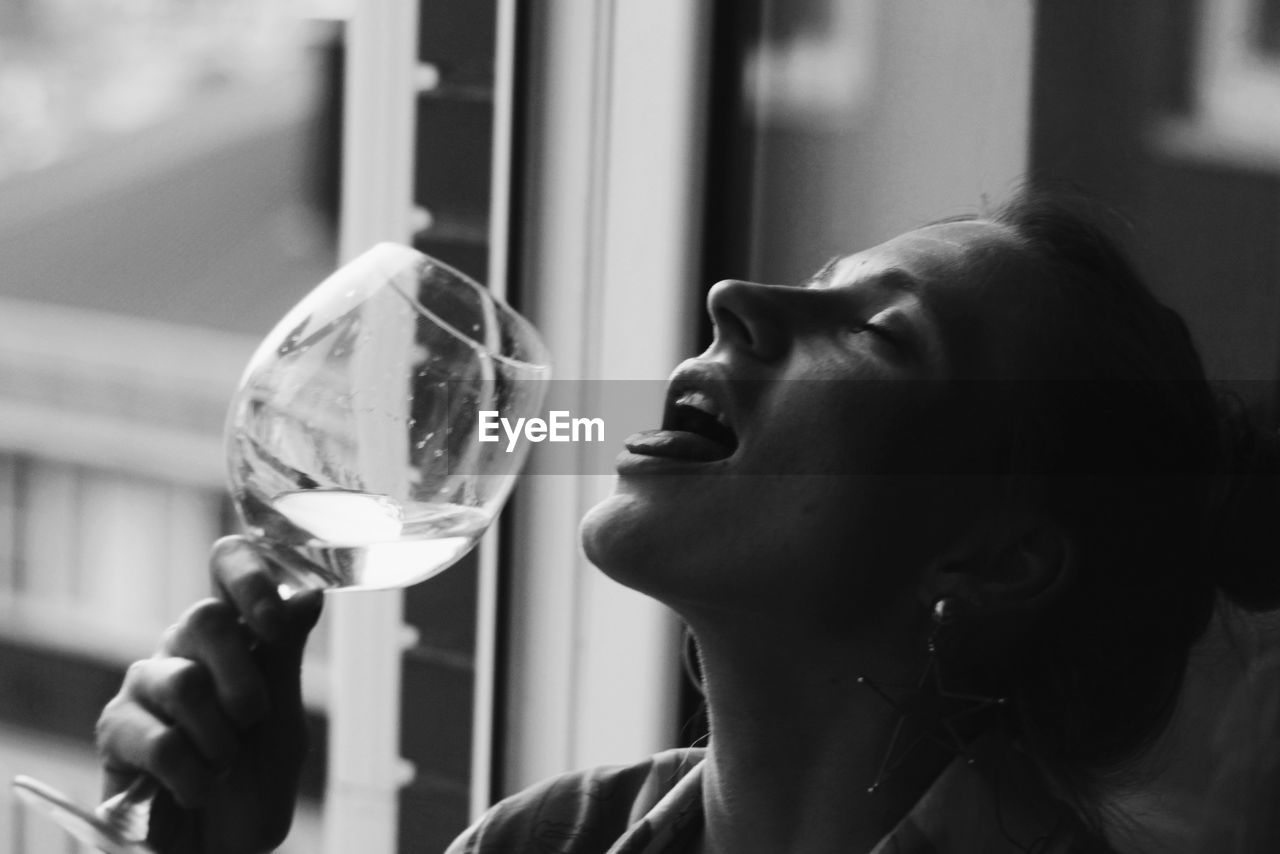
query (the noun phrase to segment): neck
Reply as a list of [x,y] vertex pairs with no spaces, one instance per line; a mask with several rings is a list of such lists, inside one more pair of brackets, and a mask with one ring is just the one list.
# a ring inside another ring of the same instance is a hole
[[[869,649],[865,643],[807,636],[803,628],[764,627],[756,620],[735,628],[695,629],[700,647],[712,740],[704,777],[705,850],[711,854],[789,851],[793,854],[870,850],[914,805],[953,755],[926,740],[918,744],[872,794],[867,789],[877,781],[900,717],[893,706],[858,678],[863,676],[881,683],[892,697],[903,696],[918,680],[927,658],[910,639]],[[906,737],[895,754],[913,738]]]

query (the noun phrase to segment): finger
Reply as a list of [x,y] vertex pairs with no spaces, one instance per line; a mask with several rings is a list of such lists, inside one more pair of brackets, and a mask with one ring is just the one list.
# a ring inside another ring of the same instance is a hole
[[152,850],[161,854],[198,851],[200,844],[194,822],[188,821],[184,810],[180,807],[170,793],[162,789],[152,799],[148,820],[147,843]]
[[105,800],[127,789],[141,771],[124,760],[121,754],[120,741],[131,737],[122,729],[128,726],[127,717],[122,710],[122,704],[128,702],[118,696],[104,708],[95,726],[95,744],[102,759],[104,772],[103,799]]
[[215,594],[231,604],[255,633],[263,640],[270,641],[275,639],[282,627],[283,610],[277,584],[272,578],[268,563],[244,537],[229,536],[219,539],[211,549],[210,564]]
[[187,658],[204,666],[212,680],[213,693],[219,704],[236,726],[243,728],[253,725],[267,715],[270,707],[268,691],[264,675],[251,650],[252,638],[244,629],[231,605],[215,599],[207,599],[192,606],[166,634],[162,647],[161,657]]
[[306,642],[322,611],[323,595],[320,590],[299,592],[284,602],[282,628],[279,638],[273,643],[262,645],[257,652],[263,670],[265,682],[277,697],[293,697],[300,693],[300,681],[301,667]]
[[215,774],[221,776],[230,771],[239,753],[239,743],[231,722],[223,712],[216,696],[211,676],[204,666],[186,658],[164,658],[134,662],[125,676],[125,692],[161,721],[177,726],[195,746]]
[[195,808],[204,802],[215,782],[215,773],[202,759],[195,747],[180,730],[163,722],[137,703],[126,701],[113,701],[104,712],[98,728],[98,744],[107,774],[106,795],[113,795],[126,788],[138,773],[145,773],[155,778],[184,808]]

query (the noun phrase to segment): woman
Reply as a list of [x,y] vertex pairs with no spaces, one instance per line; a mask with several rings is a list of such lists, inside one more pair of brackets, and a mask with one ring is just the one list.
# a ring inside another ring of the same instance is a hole
[[[712,735],[707,752],[669,752],[637,766],[564,777],[505,802],[455,844],[452,851],[663,852],[1086,852],[1126,844],[1122,817],[1106,815],[1107,796],[1162,730],[1177,694],[1189,648],[1209,620],[1218,587],[1254,608],[1276,604],[1278,580],[1227,551],[1243,542],[1223,526],[1242,506],[1276,508],[1274,477],[1231,491],[1226,475],[1274,452],[1247,429],[1231,442],[1252,456],[1234,455],[1185,326],[1150,295],[1102,232],[1060,206],[1028,197],[987,219],[938,223],[833,262],[800,288],[722,281],[708,297],[717,335],[710,349],[676,369],[662,428],[628,438],[615,491],[583,520],[588,557],[607,574],[672,606],[696,640]],[[175,850],[206,854],[264,850],[284,836],[301,747],[275,739],[297,731],[297,656],[319,605],[312,598],[278,602],[257,555],[240,540],[215,547],[213,566],[224,599],[199,604],[169,633],[160,656],[135,666],[101,720],[100,737],[112,792],[140,768],[158,778],[186,810],[157,805],[152,834]]]

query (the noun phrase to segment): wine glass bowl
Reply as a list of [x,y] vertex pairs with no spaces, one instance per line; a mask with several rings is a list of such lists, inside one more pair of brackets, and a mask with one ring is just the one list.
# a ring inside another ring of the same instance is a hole
[[405,586],[437,573],[465,554],[487,527],[508,495],[526,450],[479,440],[479,413],[486,411],[514,420],[536,414],[549,373],[545,348],[528,322],[461,272],[405,247],[383,243],[339,270],[299,303],[266,338],[251,359],[229,411],[227,433],[230,488],[246,531],[272,556],[285,590],[348,587],[368,589]]

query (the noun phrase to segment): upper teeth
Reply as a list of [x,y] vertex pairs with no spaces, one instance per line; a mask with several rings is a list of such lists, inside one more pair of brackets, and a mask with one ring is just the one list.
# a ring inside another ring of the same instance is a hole
[[686,391],[677,398],[676,405],[694,408],[715,418],[721,425],[726,424],[726,419],[713,400],[704,393],[696,391]]

